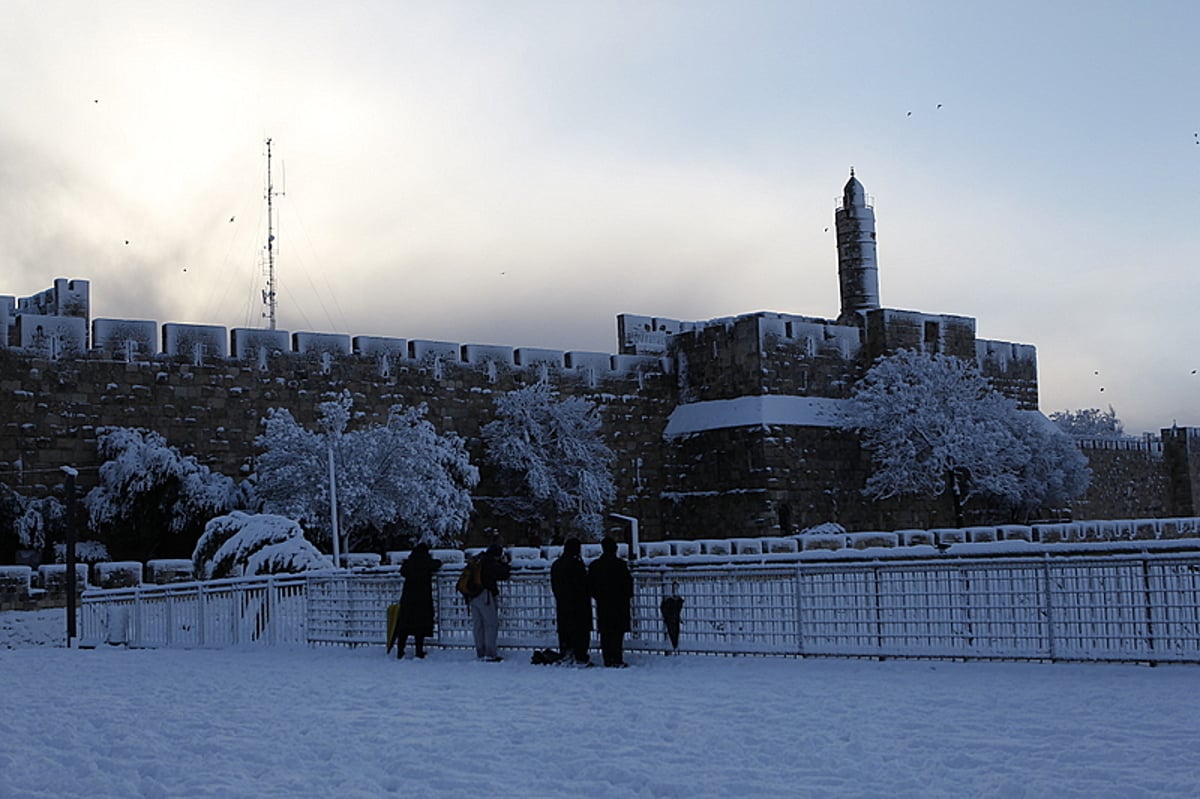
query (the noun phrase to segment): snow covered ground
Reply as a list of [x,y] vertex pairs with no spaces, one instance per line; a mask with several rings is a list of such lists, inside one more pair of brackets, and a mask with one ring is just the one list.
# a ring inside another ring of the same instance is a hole
[[53,797],[877,797],[1185,797],[1200,791],[1200,668],[1188,666],[863,661],[632,655],[628,670],[530,666],[527,652],[510,652],[502,664],[477,663],[469,652],[433,650],[424,662],[385,657],[382,649],[192,650],[63,649],[64,613],[0,613],[0,798]]

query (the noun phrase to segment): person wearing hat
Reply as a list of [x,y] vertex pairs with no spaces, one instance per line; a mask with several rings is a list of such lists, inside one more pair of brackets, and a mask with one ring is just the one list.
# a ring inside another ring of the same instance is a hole
[[493,542],[480,557],[482,591],[470,600],[468,604],[472,618],[474,640],[477,657],[488,662],[498,662],[502,660],[497,648],[497,642],[499,622],[498,613],[499,581],[506,580],[510,577],[511,571],[509,557],[498,542]]
[[596,618],[604,665],[608,667],[623,667],[627,665],[623,658],[623,635],[631,629],[631,601],[634,594],[632,576],[626,562],[617,555],[617,542],[610,537],[605,537],[601,543],[602,555],[589,565],[588,579],[590,592],[596,603]]

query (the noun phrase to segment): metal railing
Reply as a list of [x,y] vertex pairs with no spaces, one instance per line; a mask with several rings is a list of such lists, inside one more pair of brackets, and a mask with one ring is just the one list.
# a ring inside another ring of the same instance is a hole
[[[645,651],[671,650],[659,606],[672,593],[684,598],[679,652],[863,657],[1200,662],[1200,553],[1145,553],[1096,556],[1044,555],[1029,557],[663,565],[644,563],[636,566],[632,627],[626,648]],[[394,569],[365,572],[336,572],[88,592],[82,599],[81,637],[84,644],[122,643],[134,646],[212,647],[287,644],[332,645],[383,645],[386,635],[386,607],[399,597],[402,580]],[[515,648],[551,647],[556,644],[553,600],[546,568],[526,568],[502,584],[500,646]],[[436,646],[472,647],[471,624],[464,602],[453,590],[458,570],[449,570],[435,579]]]
[[82,597],[80,611],[80,640],[82,646],[94,646],[105,643],[145,647],[202,647],[261,646],[308,643],[306,602],[308,579],[302,575],[280,575],[115,589],[86,592]]

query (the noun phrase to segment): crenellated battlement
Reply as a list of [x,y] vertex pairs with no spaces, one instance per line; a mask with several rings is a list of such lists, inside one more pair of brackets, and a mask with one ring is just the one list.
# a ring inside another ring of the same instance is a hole
[[[1029,344],[977,339],[975,318],[884,307],[878,293],[874,211],[862,185],[852,174],[836,216],[841,307],[836,319],[767,311],[693,321],[634,314],[618,315],[616,353],[326,332],[274,330],[108,318],[90,320],[89,281],[62,278],[32,297],[0,296],[0,392],[9,411],[0,428],[0,479],[14,485],[43,484],[65,462],[80,466],[83,484],[95,470],[97,431],[116,425],[154,428],[180,450],[230,474],[251,472],[261,421],[272,408],[286,407],[301,424],[313,425],[321,402],[350,391],[361,423],[381,422],[394,404],[423,405],[438,429],[462,436],[481,468],[480,503],[503,487],[489,481],[480,430],[494,415],[496,397],[536,382],[550,382],[561,395],[585,397],[599,407],[605,440],[614,452],[618,502],[612,511],[639,519],[646,538],[766,536],[834,520],[851,530],[948,524],[951,508],[937,497],[869,502],[862,493],[871,465],[844,410],[856,384],[877,359],[905,349],[972,360],[994,387],[1029,411],[1038,409],[1037,354]],[[1085,448],[1101,487],[1082,506],[1112,515],[1182,508],[1200,495],[1200,448],[1183,432],[1166,438],[1164,452]],[[503,528],[506,522],[481,509],[475,532]],[[1184,475],[1164,494],[1170,469]]]

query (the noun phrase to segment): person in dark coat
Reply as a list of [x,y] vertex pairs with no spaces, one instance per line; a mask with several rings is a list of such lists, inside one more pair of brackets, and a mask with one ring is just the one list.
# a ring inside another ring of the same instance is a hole
[[401,566],[400,572],[404,579],[394,635],[389,645],[397,644],[397,658],[404,658],[407,640],[410,634],[414,638],[416,658],[425,658],[424,639],[433,635],[434,621],[434,609],[432,585],[434,575],[442,566],[441,561],[432,557],[428,545],[422,542],[417,544]]
[[596,620],[599,633],[604,665],[608,667],[624,667],[623,652],[623,635],[631,629],[631,602],[633,595],[633,579],[626,562],[617,556],[617,543],[610,537],[605,537],[601,543],[602,555],[590,564],[588,571],[589,591],[596,602]]
[[562,554],[552,564],[550,572],[552,592],[555,598],[559,651],[564,659],[570,654],[577,664],[590,664],[588,650],[592,624],[592,608],[588,580],[588,570],[582,559],[580,541],[576,538],[570,538],[565,542]]
[[499,581],[507,580],[511,573],[510,558],[499,543],[493,543],[480,555],[481,579],[483,590],[468,602],[473,624],[473,634],[477,657],[489,662],[498,662],[502,660],[497,648],[497,642],[499,621],[498,616]]

